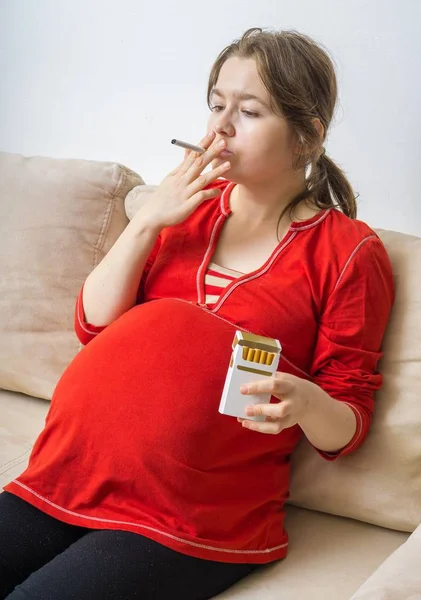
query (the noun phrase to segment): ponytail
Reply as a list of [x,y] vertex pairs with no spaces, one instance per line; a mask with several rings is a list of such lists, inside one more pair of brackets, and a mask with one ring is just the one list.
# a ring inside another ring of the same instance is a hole
[[331,206],[339,209],[347,216],[352,219],[357,218],[357,210],[356,197],[352,188],[342,169],[329,157],[323,152],[318,161],[316,171],[319,184],[315,199],[316,204],[319,206],[319,199],[324,208],[327,202]]
[[337,208],[342,211],[345,215],[352,219],[357,218],[357,208],[356,197],[352,187],[343,171],[332,159],[327,156],[324,147],[321,153],[317,159],[307,163],[306,172],[306,186],[305,190],[296,196],[283,210],[278,221],[278,228],[282,218],[287,211],[292,219],[294,210],[302,201],[310,197],[315,205],[320,209]]

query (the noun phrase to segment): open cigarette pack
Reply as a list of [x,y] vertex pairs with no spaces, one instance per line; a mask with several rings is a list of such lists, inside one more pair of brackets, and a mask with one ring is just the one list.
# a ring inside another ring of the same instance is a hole
[[277,370],[282,348],[278,340],[236,330],[232,345],[233,349],[220,403],[219,412],[226,415],[245,418],[256,421],[264,421],[265,416],[246,416],[245,407],[252,404],[269,403],[271,394],[245,395],[240,393],[241,385],[273,376]]

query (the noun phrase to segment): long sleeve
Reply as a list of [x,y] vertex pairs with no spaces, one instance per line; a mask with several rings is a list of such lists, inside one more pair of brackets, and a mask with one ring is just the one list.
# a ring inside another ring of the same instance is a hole
[[381,346],[394,298],[394,290],[392,270],[387,253],[380,239],[374,234],[362,240],[350,255],[327,302],[320,321],[311,374],[315,383],[336,400],[347,403],[354,412],[358,423],[354,437],[340,452],[331,454],[316,449],[327,460],[334,460],[342,455],[351,453],[361,445],[368,433],[374,409],[374,393],[382,387],[382,375],[376,370],[378,362],[382,355]]
[[[96,326],[91,324],[86,321],[83,304],[83,285],[77,297],[74,316],[74,330],[80,342],[84,345],[88,343],[108,326]],[[138,288],[137,295],[136,304],[141,303],[143,295],[143,288],[149,272],[155,260],[160,248],[161,242],[160,235],[158,238],[146,262]]]

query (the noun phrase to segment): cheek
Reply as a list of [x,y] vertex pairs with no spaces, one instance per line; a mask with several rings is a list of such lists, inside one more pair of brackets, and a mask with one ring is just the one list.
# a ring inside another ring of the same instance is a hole
[[255,163],[270,163],[274,160],[279,161],[279,158],[282,153],[280,145],[278,140],[273,140],[270,134],[264,131],[255,130],[250,128],[248,131],[244,131],[240,141],[240,147],[242,150],[242,154],[246,160],[251,160]]
[[288,137],[283,131],[277,131],[272,127],[254,128],[251,127],[244,131],[244,143],[247,150],[247,156],[252,157],[255,162],[263,163],[268,166],[275,164],[279,165],[289,163],[290,159],[290,146]]

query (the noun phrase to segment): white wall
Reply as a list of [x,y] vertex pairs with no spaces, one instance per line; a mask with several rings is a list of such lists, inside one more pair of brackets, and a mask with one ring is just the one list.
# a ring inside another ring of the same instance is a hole
[[421,190],[419,173],[421,160],[421,37],[420,33],[421,3],[417,0],[320,0],[316,2],[309,0],[171,0],[0,0],[0,150],[27,154],[120,161],[140,173],[147,183],[158,183],[181,159],[182,151],[169,144],[172,136],[198,142],[205,130],[208,111],[205,100],[207,74],[219,50],[250,27],[294,28],[314,36],[330,50],[336,60],[340,86],[340,103],[327,145],[328,152],[346,171],[359,194],[359,217],[371,225],[421,235]]

